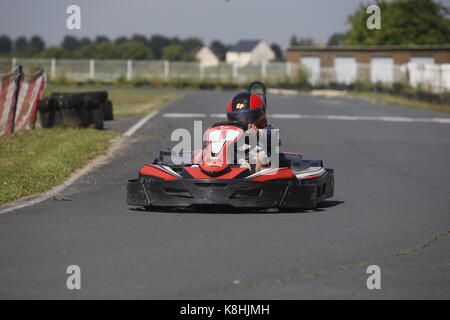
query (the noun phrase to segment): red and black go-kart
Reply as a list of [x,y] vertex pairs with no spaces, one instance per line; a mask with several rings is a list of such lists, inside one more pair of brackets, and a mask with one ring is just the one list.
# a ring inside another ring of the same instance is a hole
[[244,129],[238,122],[223,122],[215,124],[206,131],[203,151],[188,154],[193,159],[185,164],[174,165],[171,150],[161,151],[158,159],[140,169],[138,179],[129,180],[127,187],[127,204],[134,206],[141,206],[147,209],[191,208],[216,209],[236,208],[259,209],[279,209],[279,211],[290,211],[296,209],[314,209],[321,202],[334,195],[334,180],[333,169],[325,169],[321,160],[306,160],[298,153],[279,153],[279,166],[275,168],[266,168],[256,173],[252,173],[249,168],[244,168],[230,160],[230,150],[235,150],[235,144],[246,134]]

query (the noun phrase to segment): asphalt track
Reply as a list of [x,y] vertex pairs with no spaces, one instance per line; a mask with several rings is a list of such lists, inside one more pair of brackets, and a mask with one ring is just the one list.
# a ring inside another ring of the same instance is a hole
[[[182,127],[192,130],[195,115],[189,118],[168,117],[164,114],[185,113],[203,114],[204,127],[218,120],[209,115],[223,112],[232,92],[188,92],[184,98],[168,105],[130,138],[125,148],[106,165],[86,175],[62,194],[74,201],[48,201],[0,216],[0,298],[69,298],[230,299],[366,298],[371,299],[403,298],[450,299],[450,124],[437,122],[383,121],[378,117],[403,118],[437,118],[446,116],[429,112],[371,103],[356,99],[315,97],[311,96],[270,96],[269,107],[272,113],[294,115],[310,115],[306,117],[276,117],[271,123],[282,131],[283,150],[301,152],[307,158],[322,158],[327,166],[335,169],[336,188],[335,197],[318,210],[293,213],[267,213],[259,214],[148,212],[133,210],[125,204],[125,181],[136,176],[139,166],[152,160],[161,147],[167,146],[172,130]],[[69,291],[66,287],[66,267],[78,264],[82,273],[82,290]],[[368,290],[366,269],[371,263],[381,267],[381,290]],[[138,118],[124,118],[111,125],[116,130],[124,132],[136,122]]]

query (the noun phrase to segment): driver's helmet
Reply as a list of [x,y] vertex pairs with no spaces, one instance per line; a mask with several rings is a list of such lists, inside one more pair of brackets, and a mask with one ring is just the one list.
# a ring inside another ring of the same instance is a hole
[[249,124],[254,124],[259,128],[263,128],[267,126],[266,110],[266,106],[263,100],[259,95],[248,92],[243,92],[234,96],[229,102],[227,112],[227,116],[229,121],[236,121],[240,123],[246,130]]

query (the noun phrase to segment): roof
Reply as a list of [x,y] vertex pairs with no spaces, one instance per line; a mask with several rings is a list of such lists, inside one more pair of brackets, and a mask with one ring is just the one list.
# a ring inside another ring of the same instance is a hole
[[388,46],[327,46],[323,47],[313,46],[293,46],[288,49],[288,51],[400,51],[404,50],[415,51],[440,50],[444,50],[445,51],[450,50],[450,45],[409,45],[411,46],[406,45],[402,46],[398,45],[392,45]]
[[260,40],[240,40],[232,49],[231,47],[230,51],[235,52],[250,52],[262,41]]

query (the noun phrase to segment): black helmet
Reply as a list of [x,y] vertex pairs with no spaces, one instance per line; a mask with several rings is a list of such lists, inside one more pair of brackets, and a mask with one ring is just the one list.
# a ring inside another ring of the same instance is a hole
[[267,124],[266,113],[266,106],[264,101],[259,95],[248,92],[243,92],[234,96],[229,102],[227,112],[227,116],[229,121],[237,121],[246,128],[247,128],[249,124],[253,124],[260,128],[264,128]]

